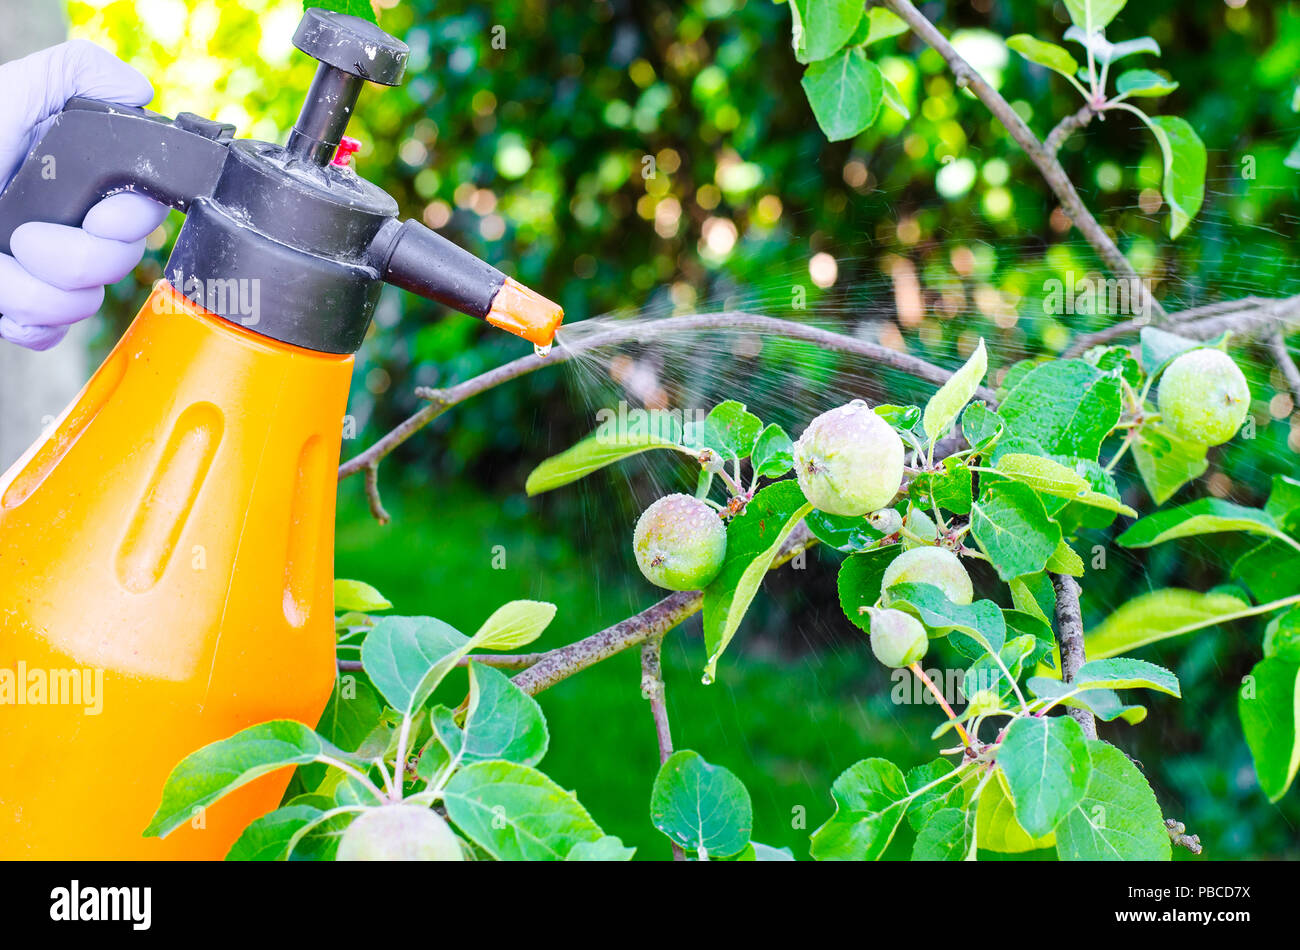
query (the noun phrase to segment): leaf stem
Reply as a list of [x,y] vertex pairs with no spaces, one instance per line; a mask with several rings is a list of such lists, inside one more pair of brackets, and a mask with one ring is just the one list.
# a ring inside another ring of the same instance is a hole
[[913,662],[907,668],[921,680],[934,697],[956,729],[969,756],[975,757],[976,753],[970,736],[944,697],[941,692],[920,666],[919,662]]

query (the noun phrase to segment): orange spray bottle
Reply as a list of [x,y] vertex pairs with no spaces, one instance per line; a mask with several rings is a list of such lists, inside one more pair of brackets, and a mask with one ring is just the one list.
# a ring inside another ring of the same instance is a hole
[[333,160],[364,81],[395,85],[404,71],[407,47],[364,20],[312,9],[299,26],[293,43],[320,63],[287,145],[233,139],[233,128],[185,113],[173,120],[142,110],[80,99],[70,101],[0,198],[0,251],[16,226],[31,219],[76,225],[99,199],[130,188],[188,213],[165,274],[125,335],[76,400],[0,481],[0,858],[221,858],[249,820],[276,807],[290,776],[280,772],[247,785],[165,839],[142,837],[168,774],[184,755],[257,722],[286,717],[315,725],[333,687],[335,672],[332,590],[336,468],[353,361],[385,281],[482,318],[544,347],[562,321],[561,309],[414,221],[398,221],[394,199]]

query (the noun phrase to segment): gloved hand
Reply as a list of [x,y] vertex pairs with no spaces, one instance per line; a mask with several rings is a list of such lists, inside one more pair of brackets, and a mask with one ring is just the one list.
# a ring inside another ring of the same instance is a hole
[[[97,203],[85,217],[81,229],[33,221],[17,227],[10,240],[12,256],[0,256],[0,338],[36,350],[48,349],[65,337],[69,325],[95,314],[104,299],[104,286],[123,279],[143,257],[145,237],[160,225],[168,209],[138,194],[123,192]],[[139,107],[152,100],[152,86],[140,73],[89,41],[71,41],[0,66],[0,190],[5,186],[70,97],[83,96]]]

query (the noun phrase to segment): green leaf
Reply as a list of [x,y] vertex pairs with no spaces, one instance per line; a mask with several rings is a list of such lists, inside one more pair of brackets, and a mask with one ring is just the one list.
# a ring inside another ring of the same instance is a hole
[[762,421],[747,410],[744,404],[734,400],[728,400],[715,406],[703,421],[702,426],[689,426],[684,442],[693,449],[711,448],[722,458],[744,459],[750,456],[763,429]]
[[949,430],[959,414],[970,401],[979,387],[987,370],[987,353],[982,337],[975,350],[965,364],[952,375],[927,403],[923,413],[922,424],[923,430],[930,445]]
[[1174,116],[1145,117],[1161,148],[1164,161],[1163,196],[1170,209],[1169,233],[1172,240],[1183,232],[1199,210],[1203,201],[1207,159],[1205,146],[1190,124],[1184,119]]
[[1044,453],[1096,460],[1102,443],[1118,422],[1121,414],[1121,389],[1119,379],[1080,359],[1064,359],[1038,365],[1024,374],[1000,406],[999,413],[1007,424],[1007,435],[1030,440],[1040,446]]
[[1009,37],[1006,42],[1007,46],[1032,62],[1045,67],[1068,77],[1073,77],[1080,67],[1078,63],[1068,51],[1059,45],[1039,40],[1027,34],[1022,33]]
[[1055,590],[1050,579],[1045,573],[1040,572],[1011,579],[1009,583],[1013,603],[1017,610],[1033,615],[1051,628],[1056,601]]
[[593,841],[579,841],[571,848],[566,857],[566,861],[631,861],[637,849],[624,846],[620,838],[608,835]]
[[1014,694],[1013,683],[1018,680],[1023,670],[1026,659],[1038,651],[1038,641],[1034,635],[1020,635],[1008,641],[999,652],[998,663],[990,653],[983,654],[966,670],[961,683],[961,689],[968,701],[980,690],[989,690],[1006,700]]
[[960,861],[972,856],[976,840],[976,810],[964,810],[956,808],[944,808],[934,813],[918,833],[912,852],[912,861]]
[[334,583],[334,595],[335,611],[340,613],[353,611],[367,613],[389,609],[393,606],[380,592],[373,587],[361,581],[336,579]]
[[1160,807],[1150,786],[1140,771],[1121,750],[1105,742],[1093,739],[1086,744],[1092,767],[1086,795],[1056,828],[1058,854],[1061,860],[1171,860],[1171,844]]
[[891,586],[889,606],[901,609],[911,608],[933,636],[941,636],[954,632],[960,633],[974,640],[984,650],[990,653],[999,653],[1006,642],[1006,626],[1002,610],[991,600],[980,600],[968,605],[957,605],[948,600],[939,588],[928,584],[904,583]]
[[333,691],[315,731],[326,740],[349,752],[355,752],[371,737],[375,735],[385,708],[378,694],[364,674],[344,673],[336,678]]
[[479,629],[472,639],[476,648],[498,651],[506,651],[520,648],[534,642],[550,624],[557,611],[556,605],[546,602],[527,600],[515,600],[507,603],[497,609]]
[[525,487],[527,494],[533,496],[574,482],[600,469],[640,453],[655,449],[671,449],[680,450],[682,446],[657,434],[635,434],[631,433],[610,435],[597,433],[539,464],[528,476]]
[[278,809],[258,818],[246,827],[227,854],[225,860],[232,861],[279,861],[288,859],[291,845],[299,831],[318,821],[325,814],[321,809],[305,805],[290,805]]
[[1135,69],[1126,71],[1117,78],[1116,87],[1119,93],[1135,97],[1152,98],[1167,95],[1178,88],[1179,83],[1147,69]]
[[840,605],[846,617],[866,633],[870,634],[870,617],[863,609],[874,606],[881,595],[884,571],[901,552],[900,545],[891,545],[881,549],[851,556],[842,563],[836,580]]
[[1290,661],[1300,661],[1300,606],[1292,608],[1284,614],[1273,618],[1266,627],[1263,649],[1266,658],[1275,657]]
[[143,833],[145,837],[164,837],[191,819],[196,809],[206,808],[232,791],[261,776],[287,766],[318,762],[352,762],[353,756],[327,742],[304,724],[288,720],[273,720],[247,728],[226,739],[209,744],[185,757],[172,771],[164,786],[160,805]]
[[377,24],[376,14],[370,0],[304,0],[304,9],[315,7],[361,18]]
[[892,11],[882,7],[870,7],[860,21],[855,32],[849,41],[849,45],[868,46],[907,32],[909,28],[905,21]]
[[1201,476],[1208,469],[1207,447],[1182,438],[1158,422],[1147,422],[1133,444],[1133,453],[1138,470],[1149,493],[1157,504],[1162,504],[1175,494],[1183,485]]
[[901,433],[910,432],[921,418],[921,409],[914,405],[881,404],[874,407],[873,411]]
[[883,533],[872,526],[865,516],[841,516],[833,515],[814,509],[805,516],[805,523],[819,541],[836,550],[847,553],[859,553],[877,548],[877,543],[884,537]]
[[749,845],[737,860],[765,862],[774,861],[782,862],[795,860],[790,847],[778,848],[757,842],[751,841]]
[[434,719],[434,727],[440,740],[453,757],[463,762],[502,760],[530,766],[542,761],[548,747],[549,735],[544,715],[536,700],[514,685],[506,674],[472,661],[469,665],[469,700],[463,731],[447,720]]
[[1129,652],[1138,647],[1212,625],[1217,619],[1238,613],[1248,607],[1241,599],[1224,593],[1203,593],[1174,587],[1145,593],[1128,601],[1111,613],[1086,636],[1087,656],[1099,659]]
[[811,853],[815,860],[876,860],[884,853],[893,837],[908,805],[908,792],[903,774],[892,762],[877,757],[857,762],[840,775],[833,784],[831,793],[837,807],[834,815],[812,834]]
[[793,469],[793,443],[782,427],[776,424],[769,424],[763,429],[753,447],[752,458],[753,469],[756,475],[771,478],[776,478]]
[[[920,831],[930,817],[938,810],[963,804],[962,774],[947,760],[940,758],[913,768],[906,773],[906,784],[910,792],[915,795],[907,811],[907,818],[914,831]],[[922,792],[918,790],[944,777],[948,779]]]
[[961,423],[963,435],[971,449],[977,453],[982,453],[1000,437],[1005,429],[1005,422],[1000,415],[982,402],[974,402],[967,406],[962,416]]
[[909,496],[914,504],[924,509],[928,509],[935,505],[957,514],[968,514],[971,510],[973,486],[973,476],[964,459],[949,456],[941,464],[941,471],[918,474],[912,480],[909,487]]
[[911,113],[906,104],[902,93],[895,82],[882,72],[882,89],[883,103],[904,119],[911,119]]
[[1038,837],[1048,834],[1082,799],[1087,789],[1091,767],[1086,740],[1080,725],[1069,716],[1039,717],[1016,718],[1007,729],[997,756],[997,762],[1004,772],[1015,807],[1016,822],[1030,835]]
[[1275,536],[1281,534],[1273,517],[1264,510],[1246,507],[1218,498],[1206,497],[1189,504],[1158,512],[1143,518],[1128,528],[1117,540],[1120,545],[1132,548],[1148,547],[1175,539],[1215,533],[1237,531]]
[[1273,476],[1271,490],[1265,505],[1265,511],[1277,521],[1283,530],[1295,535],[1300,534],[1300,481],[1281,474]]
[[392,707],[409,716],[427,700],[445,676],[471,648],[471,640],[444,622],[431,617],[390,617],[382,620],[370,631],[362,645],[361,656],[363,666],[376,687]]
[[1149,688],[1177,697],[1181,697],[1178,679],[1171,671],[1157,665],[1138,659],[1123,657],[1096,659],[1084,663],[1077,672],[1074,679],[1074,686],[1112,689]]
[[794,34],[794,47],[797,60],[801,63],[814,63],[830,56],[846,45],[857,31],[864,9],[860,0],[791,0]]
[[1140,332],[1140,343],[1143,369],[1151,376],[1155,376],[1179,355],[1206,346],[1204,342],[1187,338],[1157,327],[1143,327]]
[[1090,32],[1098,32],[1105,29],[1126,4],[1126,0],[1064,0],[1066,9],[1073,23],[1083,30]]
[[971,533],[1004,581],[1042,570],[1062,539],[1060,526],[1048,517],[1041,501],[1031,488],[1017,481],[988,485],[972,508]]
[[1245,553],[1234,562],[1231,575],[1244,584],[1259,602],[1268,602],[1289,597],[1297,592],[1296,578],[1300,576],[1300,551],[1280,540],[1268,539]]
[[1131,517],[1137,517],[1137,512],[1108,495],[1093,490],[1090,482],[1073,470],[1049,458],[1022,453],[1007,453],[998,459],[996,468],[999,472],[1040,492],[1065,498],[1077,503],[1119,513]]
[[801,83],[819,126],[830,142],[853,138],[874,123],[884,97],[882,73],[876,64],[868,60],[860,48],[843,50],[831,57],[813,63],[804,74]]
[[1035,839],[1018,824],[1015,814],[1015,806],[1008,790],[1005,773],[999,768],[981,793],[976,809],[977,838],[980,847],[994,852],[1015,854],[1050,847],[1055,844],[1055,835],[1051,833]]
[[1109,689],[1087,689],[1061,700],[1076,687],[1072,684],[1065,684],[1059,679],[1044,677],[1030,677],[1026,682],[1027,687],[1037,697],[1056,700],[1060,699],[1061,705],[1087,709],[1103,721],[1122,719],[1130,724],[1138,724],[1146,718],[1147,712],[1145,707],[1137,704],[1125,705],[1114,691]]
[[1083,560],[1073,548],[1063,539],[1046,562],[1045,569],[1056,574],[1063,574],[1075,577],[1081,577],[1085,572],[1085,566]]
[[1063,34],[1064,38],[1079,43],[1086,48],[1090,48],[1097,63],[1104,66],[1131,55],[1142,53],[1160,55],[1161,51],[1157,42],[1148,36],[1112,43],[1099,32],[1086,33],[1082,27],[1072,25]]
[[720,572],[704,591],[703,626],[709,656],[705,673],[707,680],[715,677],[717,662],[736,632],[763,579],[785,540],[801,519],[812,510],[794,479],[788,479],[768,486],[760,490],[728,527],[726,557]]
[[726,768],[709,764],[696,752],[682,749],[670,756],[661,768],[654,782],[650,805],[651,818],[656,828],[684,850],[701,854],[701,858],[724,858],[738,854],[749,845],[753,822],[751,799],[743,783]]
[[448,784],[444,798],[448,816],[465,836],[498,860],[564,860],[579,842],[595,843],[606,836],[572,793],[565,790],[544,774],[528,766],[503,761],[476,762],[457,772]]
[[1256,771],[1261,787],[1272,802],[1278,801],[1290,787],[1300,769],[1300,662],[1273,657],[1265,659],[1255,665],[1246,684],[1239,692],[1238,707],[1244,733],[1254,758]]

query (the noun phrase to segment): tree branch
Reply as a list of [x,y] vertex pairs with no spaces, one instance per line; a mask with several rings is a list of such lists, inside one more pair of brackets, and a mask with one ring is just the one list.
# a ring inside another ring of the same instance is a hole
[[[549,652],[530,668],[512,678],[512,682],[526,693],[534,695],[591,666],[624,650],[644,643],[652,637],[661,636],[700,610],[703,602],[702,592],[676,592],[639,613],[584,639]],[[816,540],[804,524],[800,523],[787,539],[768,570],[773,570],[785,564],[801,551],[815,544]]]
[[[1230,331],[1238,339],[1254,338],[1300,321],[1300,295],[1283,298],[1264,298],[1253,296],[1210,304],[1182,311],[1173,316],[1166,328],[1181,335],[1198,340],[1208,340]],[[1144,317],[1137,317],[1077,338],[1063,354],[1067,357],[1077,356],[1095,346],[1111,342],[1128,334],[1137,332],[1151,323]]]
[[1283,334],[1279,328],[1273,332],[1269,340],[1269,345],[1275,360],[1291,391],[1294,406],[1300,409],[1300,370],[1291,354]]
[[[952,372],[912,355],[860,338],[798,322],[735,311],[712,314],[698,314],[651,320],[631,320],[601,327],[570,339],[566,338],[584,325],[579,323],[557,341],[559,345],[547,356],[524,356],[445,389],[418,388],[417,395],[429,402],[368,448],[339,466],[338,478],[342,480],[364,471],[370,510],[382,524],[390,519],[382,504],[378,486],[378,468],[383,459],[450,408],[491,389],[545,367],[565,363],[588,351],[614,345],[645,341],[686,332],[718,330],[749,331],[808,342],[832,350],[866,357],[874,362],[940,386],[950,378]],[[992,391],[982,386],[976,396],[991,402],[995,400]]]
[[[1086,660],[1084,633],[1080,601],[1080,587],[1072,577],[1054,573],[1050,575],[1056,593],[1055,634],[1060,649],[1062,682],[1071,683]],[[1068,706],[1068,714],[1078,722],[1089,740],[1097,738],[1095,718],[1090,710]]]
[[968,88],[1003,125],[1036,166],[1061,203],[1063,210],[1114,275],[1132,281],[1141,291],[1142,299],[1137,302],[1142,311],[1155,314],[1158,321],[1164,321],[1166,313],[1132,266],[1084,204],[1057,158],[1054,149],[1050,149],[1039,140],[1005,99],[966,62],[942,33],[908,0],[879,0],[880,5],[887,7],[903,19],[918,37],[942,56],[961,88]]

